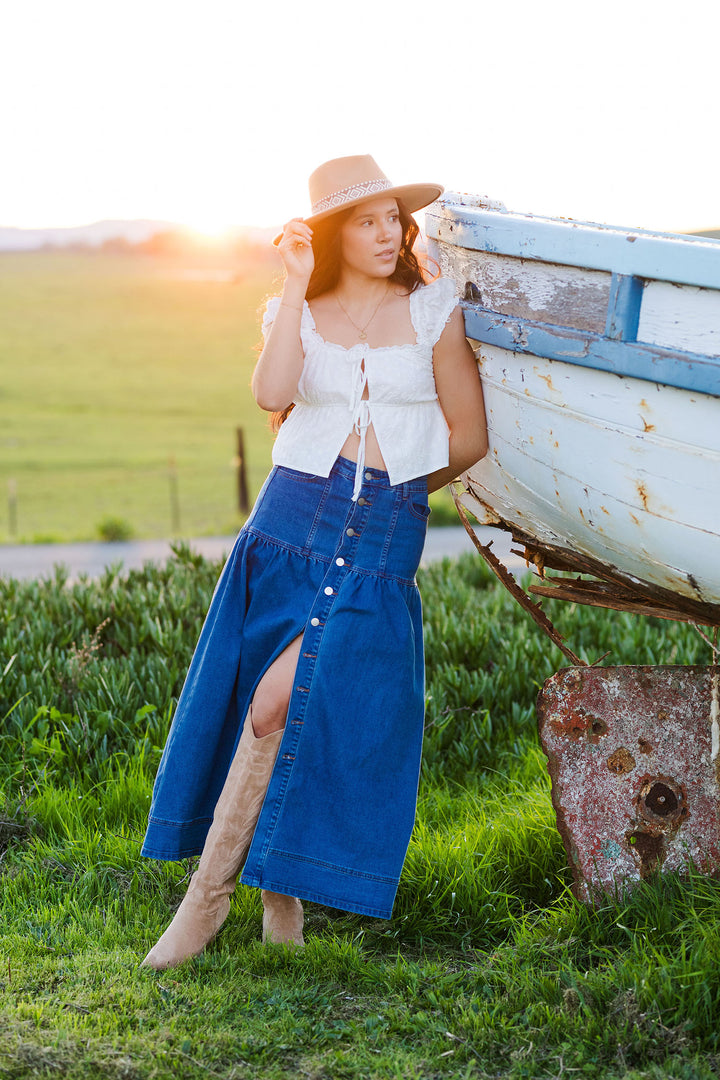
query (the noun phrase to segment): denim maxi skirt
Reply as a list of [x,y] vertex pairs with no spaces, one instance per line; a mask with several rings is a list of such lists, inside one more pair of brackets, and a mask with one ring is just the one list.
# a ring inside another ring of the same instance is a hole
[[299,633],[303,638],[282,741],[240,882],[370,916],[389,918],[414,822],[424,717],[424,666],[421,605],[415,578],[424,543],[429,512],[425,477],[392,487],[385,472],[366,468],[358,501],[351,502],[356,464],[340,457],[327,478],[274,466],[220,576],[185,682],[158,771],[142,855],[162,859],[181,859],[201,852],[256,686],[269,665]]

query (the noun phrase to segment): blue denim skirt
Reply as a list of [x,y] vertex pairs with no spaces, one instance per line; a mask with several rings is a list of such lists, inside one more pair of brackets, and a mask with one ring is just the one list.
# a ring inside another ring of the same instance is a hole
[[240,881],[245,884],[376,917],[389,918],[414,822],[424,717],[424,667],[421,604],[415,578],[424,543],[429,512],[425,477],[392,487],[385,472],[366,468],[359,500],[351,501],[356,464],[340,457],[327,478],[274,466],[220,576],[184,685],[156,779],[143,855],[161,859],[178,859],[200,853],[256,687],[267,667],[301,633],[302,644],[280,749]]

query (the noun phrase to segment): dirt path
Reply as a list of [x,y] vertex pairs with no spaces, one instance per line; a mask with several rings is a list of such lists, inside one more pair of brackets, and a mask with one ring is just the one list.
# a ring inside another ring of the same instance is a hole
[[[147,561],[164,562],[170,555],[170,545],[168,540],[136,541],[100,543],[0,545],[0,576],[24,579],[51,575],[56,564],[62,564],[68,569],[71,580],[76,580],[82,573],[97,578],[108,566],[121,562],[124,569],[139,568]],[[474,549],[462,526],[429,529],[423,556],[423,565],[447,556],[454,557]],[[493,539],[493,549],[515,574],[520,575],[525,571],[525,563],[520,557],[509,555],[512,542],[505,533],[486,527],[478,527],[476,531],[485,544]],[[208,558],[219,559],[230,551],[235,537],[200,537],[190,541],[191,547]]]

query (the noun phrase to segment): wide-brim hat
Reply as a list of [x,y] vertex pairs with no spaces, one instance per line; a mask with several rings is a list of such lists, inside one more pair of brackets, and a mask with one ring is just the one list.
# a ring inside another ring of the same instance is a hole
[[[370,155],[357,155],[333,159],[319,166],[311,175],[308,182],[311,205],[311,215],[303,219],[310,227],[338,212],[358,205],[370,199],[385,196],[400,199],[410,213],[415,212],[435,201],[443,193],[444,187],[436,183],[427,183],[395,185],[390,181]],[[282,232],[272,242],[277,244],[282,237]]]

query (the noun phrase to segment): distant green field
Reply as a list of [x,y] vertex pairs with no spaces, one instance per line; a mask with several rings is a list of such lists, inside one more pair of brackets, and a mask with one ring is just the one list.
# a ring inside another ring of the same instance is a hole
[[[257,494],[271,463],[272,436],[266,415],[255,404],[248,388],[261,336],[259,322],[265,297],[276,290],[277,273],[270,264],[216,265],[140,255],[58,252],[0,253],[0,542],[94,539],[105,518],[120,518],[136,537],[222,535],[235,532],[243,520],[237,510],[236,427],[243,427],[251,502]],[[433,497],[434,524],[457,520],[448,495],[440,492]],[[172,529],[170,458],[175,461],[180,528]],[[17,490],[14,529],[9,492]]]
[[[98,522],[109,516],[124,518],[139,538],[171,533],[169,458],[176,459],[181,536],[231,532],[241,523],[236,510],[235,428],[244,427],[251,497],[257,493],[270,463],[272,439],[266,416],[255,404],[248,389],[259,337],[258,309],[272,288],[273,271],[268,265],[239,274],[234,280],[193,279],[193,267],[177,261],[136,256],[44,252],[0,255],[0,540],[83,539],[96,537]],[[13,480],[17,490],[17,535],[10,536],[8,484]]]

